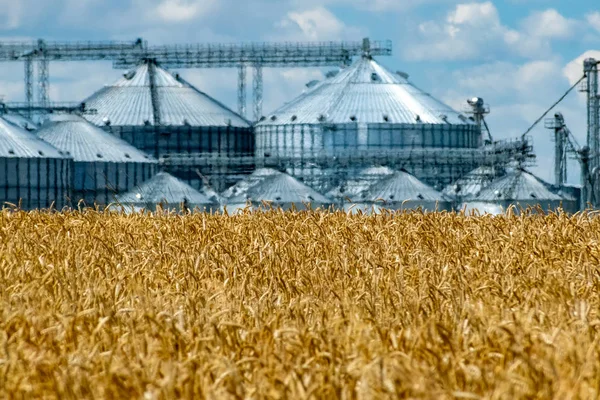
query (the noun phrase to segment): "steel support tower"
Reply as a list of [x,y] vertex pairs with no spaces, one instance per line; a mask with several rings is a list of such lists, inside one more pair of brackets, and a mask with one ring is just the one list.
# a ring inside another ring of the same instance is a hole
[[587,148],[585,154],[587,162],[587,168],[586,175],[589,177],[583,181],[584,191],[588,193],[588,197],[593,207],[596,208],[600,206],[600,108],[600,104],[598,74],[598,66],[600,62],[592,58],[584,60],[584,72],[585,80],[581,90],[587,94]]
[[118,42],[114,41],[102,42],[65,42],[47,41],[40,39],[36,41],[20,42],[0,42],[0,62],[24,62],[25,86],[25,98],[27,103],[33,107],[34,99],[34,65],[36,61],[38,69],[37,94],[39,105],[50,104],[49,93],[49,65],[51,61],[78,61],[117,60],[134,51],[138,53],[147,45],[140,39],[129,42]]

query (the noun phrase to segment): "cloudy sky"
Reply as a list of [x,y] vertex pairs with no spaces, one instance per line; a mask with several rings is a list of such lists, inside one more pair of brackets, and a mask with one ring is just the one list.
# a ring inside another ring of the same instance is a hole
[[[507,138],[519,136],[582,75],[581,60],[592,55],[600,59],[600,8],[596,0],[502,0],[469,2],[446,0],[0,0],[0,35],[7,41],[42,37],[51,40],[132,40],[141,36],[152,44],[184,42],[291,41],[358,40],[367,36],[373,39],[391,39],[394,44],[394,56],[379,59],[388,69],[406,71],[416,85],[458,109],[463,109],[467,97],[482,96],[493,110],[488,120],[494,138]],[[102,86],[118,78],[123,71],[112,70],[110,63],[54,63],[50,65],[52,101],[80,101]],[[306,82],[322,78],[325,71],[318,69],[280,69],[265,71],[265,113],[300,94]],[[231,107],[236,109],[236,71],[224,69],[179,71],[191,82]],[[531,133],[538,158],[534,171],[543,179],[552,180],[552,145],[550,133],[542,125]],[[559,107],[577,138],[583,143],[586,129],[585,101],[581,94],[574,92]],[[4,63],[0,77],[0,94],[8,101],[23,100],[23,65]],[[578,166],[570,163],[569,181],[578,182]]]

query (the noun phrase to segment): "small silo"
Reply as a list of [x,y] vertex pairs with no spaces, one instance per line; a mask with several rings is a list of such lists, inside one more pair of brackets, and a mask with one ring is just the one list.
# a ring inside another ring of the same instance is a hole
[[519,208],[535,207],[540,206],[543,210],[548,211],[556,210],[561,207],[566,211],[577,211],[577,203],[575,199],[565,198],[551,192],[546,184],[529,172],[521,168],[515,168],[504,176],[496,180],[470,199],[464,206],[469,207],[471,203],[489,203],[501,206],[504,210],[513,205]]
[[22,209],[28,210],[49,208],[53,205],[56,209],[60,209],[69,204],[70,194],[70,183],[72,176],[73,161],[70,156],[38,138],[36,135],[17,126],[0,117],[0,205],[6,203],[21,204]]
[[157,169],[157,161],[151,157],[124,141],[106,132],[91,124],[81,117],[76,115],[59,115],[51,118],[36,132],[39,138],[72,157],[74,161],[74,170],[72,184],[72,202],[74,206],[83,200],[87,206],[97,205],[104,206],[114,201],[115,195],[126,192],[153,176]]
[[389,176],[393,175],[395,171],[388,167],[374,167],[366,168],[360,171],[355,178],[342,181],[343,182],[327,193],[328,196],[335,200],[339,204],[348,202],[352,203],[361,201],[360,195],[370,188],[374,184]]
[[152,178],[130,191],[116,197],[116,201],[112,208],[114,210],[119,210],[122,208],[127,212],[137,212],[142,210],[155,211],[158,205],[164,210],[181,210],[186,207],[188,210],[217,211],[219,208],[219,198],[216,196],[208,197],[180,180],[165,172],[160,172]]
[[95,111],[84,116],[87,120],[160,160],[164,159],[164,167],[169,172],[198,189],[204,185],[203,177],[208,178],[211,185],[220,191],[227,187],[227,176],[237,174],[254,155],[254,136],[249,122],[219,102],[192,86],[177,74],[172,74],[152,61],[147,61],[111,85],[105,87],[84,101],[86,109]]
[[[277,166],[318,190],[327,192],[337,185],[340,179],[353,179],[360,170],[376,165],[404,168],[421,179],[434,177],[435,184],[447,184],[451,181],[439,181],[438,176],[461,176],[478,166],[457,158],[456,162],[443,163],[432,157],[428,159],[427,149],[450,149],[454,150],[477,149],[482,145],[480,128],[474,121],[449,107],[413,85],[407,78],[407,74],[390,72],[368,55],[364,55],[351,66],[316,84],[311,83],[305,93],[276,111],[262,118],[255,128],[257,164],[267,166]],[[399,152],[407,155],[407,161],[397,165]],[[410,155],[416,150],[420,157]]]
[[446,196],[440,192],[422,182],[412,175],[405,171],[396,171],[391,175],[384,178],[374,184],[360,195],[361,199],[361,203],[357,204],[357,208],[370,209],[404,210],[421,208],[425,211],[442,211],[451,209],[451,200]]
[[489,185],[496,179],[505,173],[502,169],[489,166],[482,166],[475,169],[451,184],[445,187],[442,193],[454,199],[461,200],[467,200],[474,197],[482,190]]
[[333,201],[317,192],[311,188],[285,173],[270,169],[259,169],[242,181],[241,181],[223,193],[224,203],[227,207],[228,211],[234,212],[237,210],[244,209],[250,204],[255,208],[272,207],[286,210],[295,207],[296,209],[317,208],[326,208],[333,205]]

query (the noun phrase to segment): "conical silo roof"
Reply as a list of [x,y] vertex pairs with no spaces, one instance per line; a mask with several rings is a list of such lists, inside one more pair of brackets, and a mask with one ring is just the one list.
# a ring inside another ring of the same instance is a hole
[[326,194],[332,198],[343,199],[347,198],[353,201],[358,200],[358,197],[367,190],[375,183],[394,174],[395,171],[388,167],[380,166],[378,167],[372,167],[366,168],[360,171],[355,178],[351,178],[344,181],[339,185]]
[[39,138],[68,154],[77,162],[103,162],[126,163],[158,163],[155,159],[113,135],[93,125],[81,117],[74,115],[59,115],[48,121],[36,132]]
[[161,172],[131,191],[115,197],[118,204],[126,205],[131,204],[150,204],[155,205],[160,203],[173,205],[177,205],[185,201],[190,205],[206,205],[215,204],[215,201],[197,191],[190,186],[169,174],[165,172]]
[[15,125],[19,127],[28,131],[33,131],[39,128],[39,126],[31,120],[24,116],[20,114],[14,113],[4,114],[3,118]]
[[445,187],[443,191],[442,191],[445,195],[453,197],[468,198],[475,196],[482,190],[489,185],[500,175],[498,169],[490,166],[480,166],[467,174],[461,178]]
[[564,199],[549,190],[545,184],[532,174],[522,169],[517,168],[509,173],[505,176],[496,180],[491,184],[485,188],[474,197],[475,201],[560,201]]
[[0,116],[0,157],[17,158],[70,158],[67,154],[40,139],[33,133],[27,131],[9,122]]
[[245,180],[235,185],[229,189],[227,194],[235,194],[226,201],[231,204],[243,204],[248,201],[255,202],[273,202],[279,204],[300,204],[304,203],[323,204],[332,204],[331,200],[287,174],[273,170],[267,169],[260,169]]
[[364,56],[359,59],[351,66],[343,70],[336,75],[319,83],[297,98],[279,109],[259,123],[259,126],[305,124],[316,124],[323,122],[334,124],[345,124],[353,122],[366,123],[416,124],[417,123],[432,124],[473,125],[474,123],[458,112],[415,86],[398,73],[393,73],[387,70],[372,58]]
[[[250,127],[249,122],[213,98],[195,88],[177,75],[172,74],[166,70],[155,64],[144,63],[111,85],[105,87],[84,101],[87,109],[96,110],[93,114],[85,115],[86,119],[96,125],[101,126],[107,124],[115,126],[135,126],[154,125],[155,119],[154,108],[158,108],[160,124],[164,126],[217,126]],[[153,67],[154,85],[154,92],[151,84],[150,65]]]
[[371,186],[362,196],[363,200],[374,202],[382,200],[389,202],[400,203],[404,201],[445,202],[449,199],[440,192],[422,182],[412,175],[404,171],[398,171]]

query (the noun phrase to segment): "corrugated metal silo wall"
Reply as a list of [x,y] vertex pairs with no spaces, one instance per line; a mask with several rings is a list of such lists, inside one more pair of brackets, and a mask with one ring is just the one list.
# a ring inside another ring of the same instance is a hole
[[[157,158],[161,158],[175,154],[179,155],[186,154],[195,156],[180,163],[171,161],[163,165],[165,171],[183,180],[196,189],[201,189],[204,185],[204,178],[208,179],[215,190],[222,191],[253,171],[255,142],[252,128],[242,128],[229,126],[219,127],[155,127],[151,126],[139,127],[125,127],[111,126],[102,128],[126,141],[141,150]],[[210,164],[202,160],[211,160]]]
[[72,191],[72,198],[75,206],[82,200],[87,206],[95,206],[93,205],[105,206],[113,202],[115,195],[127,192],[149,179],[157,173],[157,164],[147,163],[123,163],[101,162],[74,162],[74,173]]
[[403,168],[428,184],[440,188],[467,173],[478,166],[476,161],[463,160],[455,163],[439,160],[432,156],[425,156],[421,159],[403,160],[393,153],[400,150],[433,148],[440,149],[473,149],[479,147],[480,133],[478,127],[471,125],[442,125],[420,124],[403,125],[395,124],[366,124],[354,123],[330,125],[325,123],[302,125],[260,125],[256,127],[256,143],[257,165],[285,170],[318,190],[324,192],[338,185],[342,180],[354,178],[361,169],[375,165],[383,165],[398,169]]
[[69,159],[39,158],[0,158],[0,206],[6,203],[20,204],[22,209],[26,210],[41,209],[46,209],[52,206],[56,209],[60,209],[70,204],[70,184],[73,172],[73,161]]

